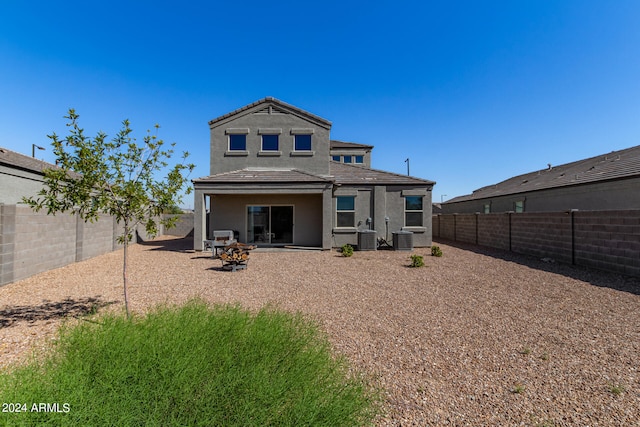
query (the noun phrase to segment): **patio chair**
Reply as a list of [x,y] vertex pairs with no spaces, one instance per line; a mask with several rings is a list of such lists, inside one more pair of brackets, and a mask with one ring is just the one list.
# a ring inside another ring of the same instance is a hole
[[213,230],[213,239],[208,240],[204,240],[204,248],[211,248],[212,252],[212,257],[217,258],[220,250],[222,250],[227,246],[237,242],[234,236],[234,231],[230,230]]

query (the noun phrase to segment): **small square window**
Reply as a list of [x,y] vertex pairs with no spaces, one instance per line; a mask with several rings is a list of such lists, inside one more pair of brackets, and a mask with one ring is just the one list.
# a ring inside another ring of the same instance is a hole
[[229,150],[232,151],[246,151],[246,134],[233,134],[229,135]]
[[278,151],[279,147],[279,135],[275,134],[264,134],[266,135],[262,135],[262,151]]
[[350,163],[354,162],[352,160],[352,156],[350,155],[345,155],[343,158],[344,163]]
[[294,137],[294,151],[311,151],[312,147],[311,138],[311,134],[295,134]]
[[341,158],[339,155],[333,155],[332,158],[332,160],[336,162],[340,162]]
[[520,200],[515,202],[515,211],[516,213],[520,213],[524,212],[524,200]]
[[354,156],[354,163],[359,164],[363,164],[364,162],[364,157],[361,155],[358,155]]

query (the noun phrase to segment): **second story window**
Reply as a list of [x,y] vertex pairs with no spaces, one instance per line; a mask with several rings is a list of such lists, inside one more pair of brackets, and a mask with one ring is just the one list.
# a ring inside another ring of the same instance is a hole
[[247,134],[229,134],[229,151],[246,151],[246,140]]
[[333,155],[332,158],[332,160],[336,162],[340,162],[341,161],[341,157],[338,155]]
[[359,164],[363,164],[364,162],[364,156],[360,155],[356,155],[355,157],[354,155],[354,163]]
[[263,134],[262,137],[262,151],[278,151],[279,149],[279,135],[275,134]]
[[347,155],[343,156],[343,162],[346,163],[352,163],[353,161],[352,156],[350,155]]
[[294,134],[294,151],[311,151],[312,147],[311,136],[310,134]]

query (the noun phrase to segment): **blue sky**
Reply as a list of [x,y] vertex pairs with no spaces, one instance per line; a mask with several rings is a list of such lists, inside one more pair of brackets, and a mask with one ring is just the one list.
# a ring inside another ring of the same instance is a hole
[[[433,201],[455,197],[512,176],[640,144],[640,2],[633,0],[601,1],[333,1],[311,2],[217,1],[68,1],[64,2],[4,0],[0,4],[0,146],[31,155],[31,143],[48,147],[35,156],[53,162],[47,134],[66,135],[64,116],[69,108],[75,108],[88,135],[101,130],[113,136],[127,117],[139,138],[157,122],[161,127],[159,136],[167,142],[177,142],[177,151],[188,150],[197,167],[191,178],[209,175],[207,121],[269,95],[332,121],[332,138],[373,145],[373,168],[406,174],[405,158],[410,158],[411,175],[436,181]],[[189,208],[193,202],[187,198],[182,205]]]

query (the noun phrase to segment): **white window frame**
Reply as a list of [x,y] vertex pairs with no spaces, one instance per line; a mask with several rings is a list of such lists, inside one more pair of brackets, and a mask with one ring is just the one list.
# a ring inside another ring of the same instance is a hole
[[[348,195],[341,196],[336,196],[335,219],[335,228],[350,229],[355,228],[355,223],[356,223],[355,219],[356,205],[356,196]],[[338,213],[353,213],[353,221],[352,225],[347,226],[343,226],[339,225],[338,218]],[[353,199],[353,210],[338,209],[338,198],[349,198]]]
[[[313,151],[313,135],[310,133],[303,134],[301,133],[297,133],[293,135],[293,151],[298,152],[309,152]],[[310,141],[309,140],[310,144],[309,149],[298,149],[296,146],[296,138],[300,136],[308,136]]]
[[[280,150],[280,146],[281,142],[280,139],[280,135],[276,133],[268,134],[270,133],[265,133],[261,134],[261,152],[279,152]],[[264,140],[265,136],[272,136],[276,137],[277,141],[277,147],[274,149],[265,149],[264,144]]]
[[[407,227],[424,227],[424,196],[412,196],[406,195],[408,196],[404,196],[404,226]],[[408,210],[407,207],[407,202],[409,197],[415,197],[421,199],[422,209],[418,210]],[[421,214],[420,218],[421,218],[420,224],[418,225],[407,225],[407,213],[419,213]]]

